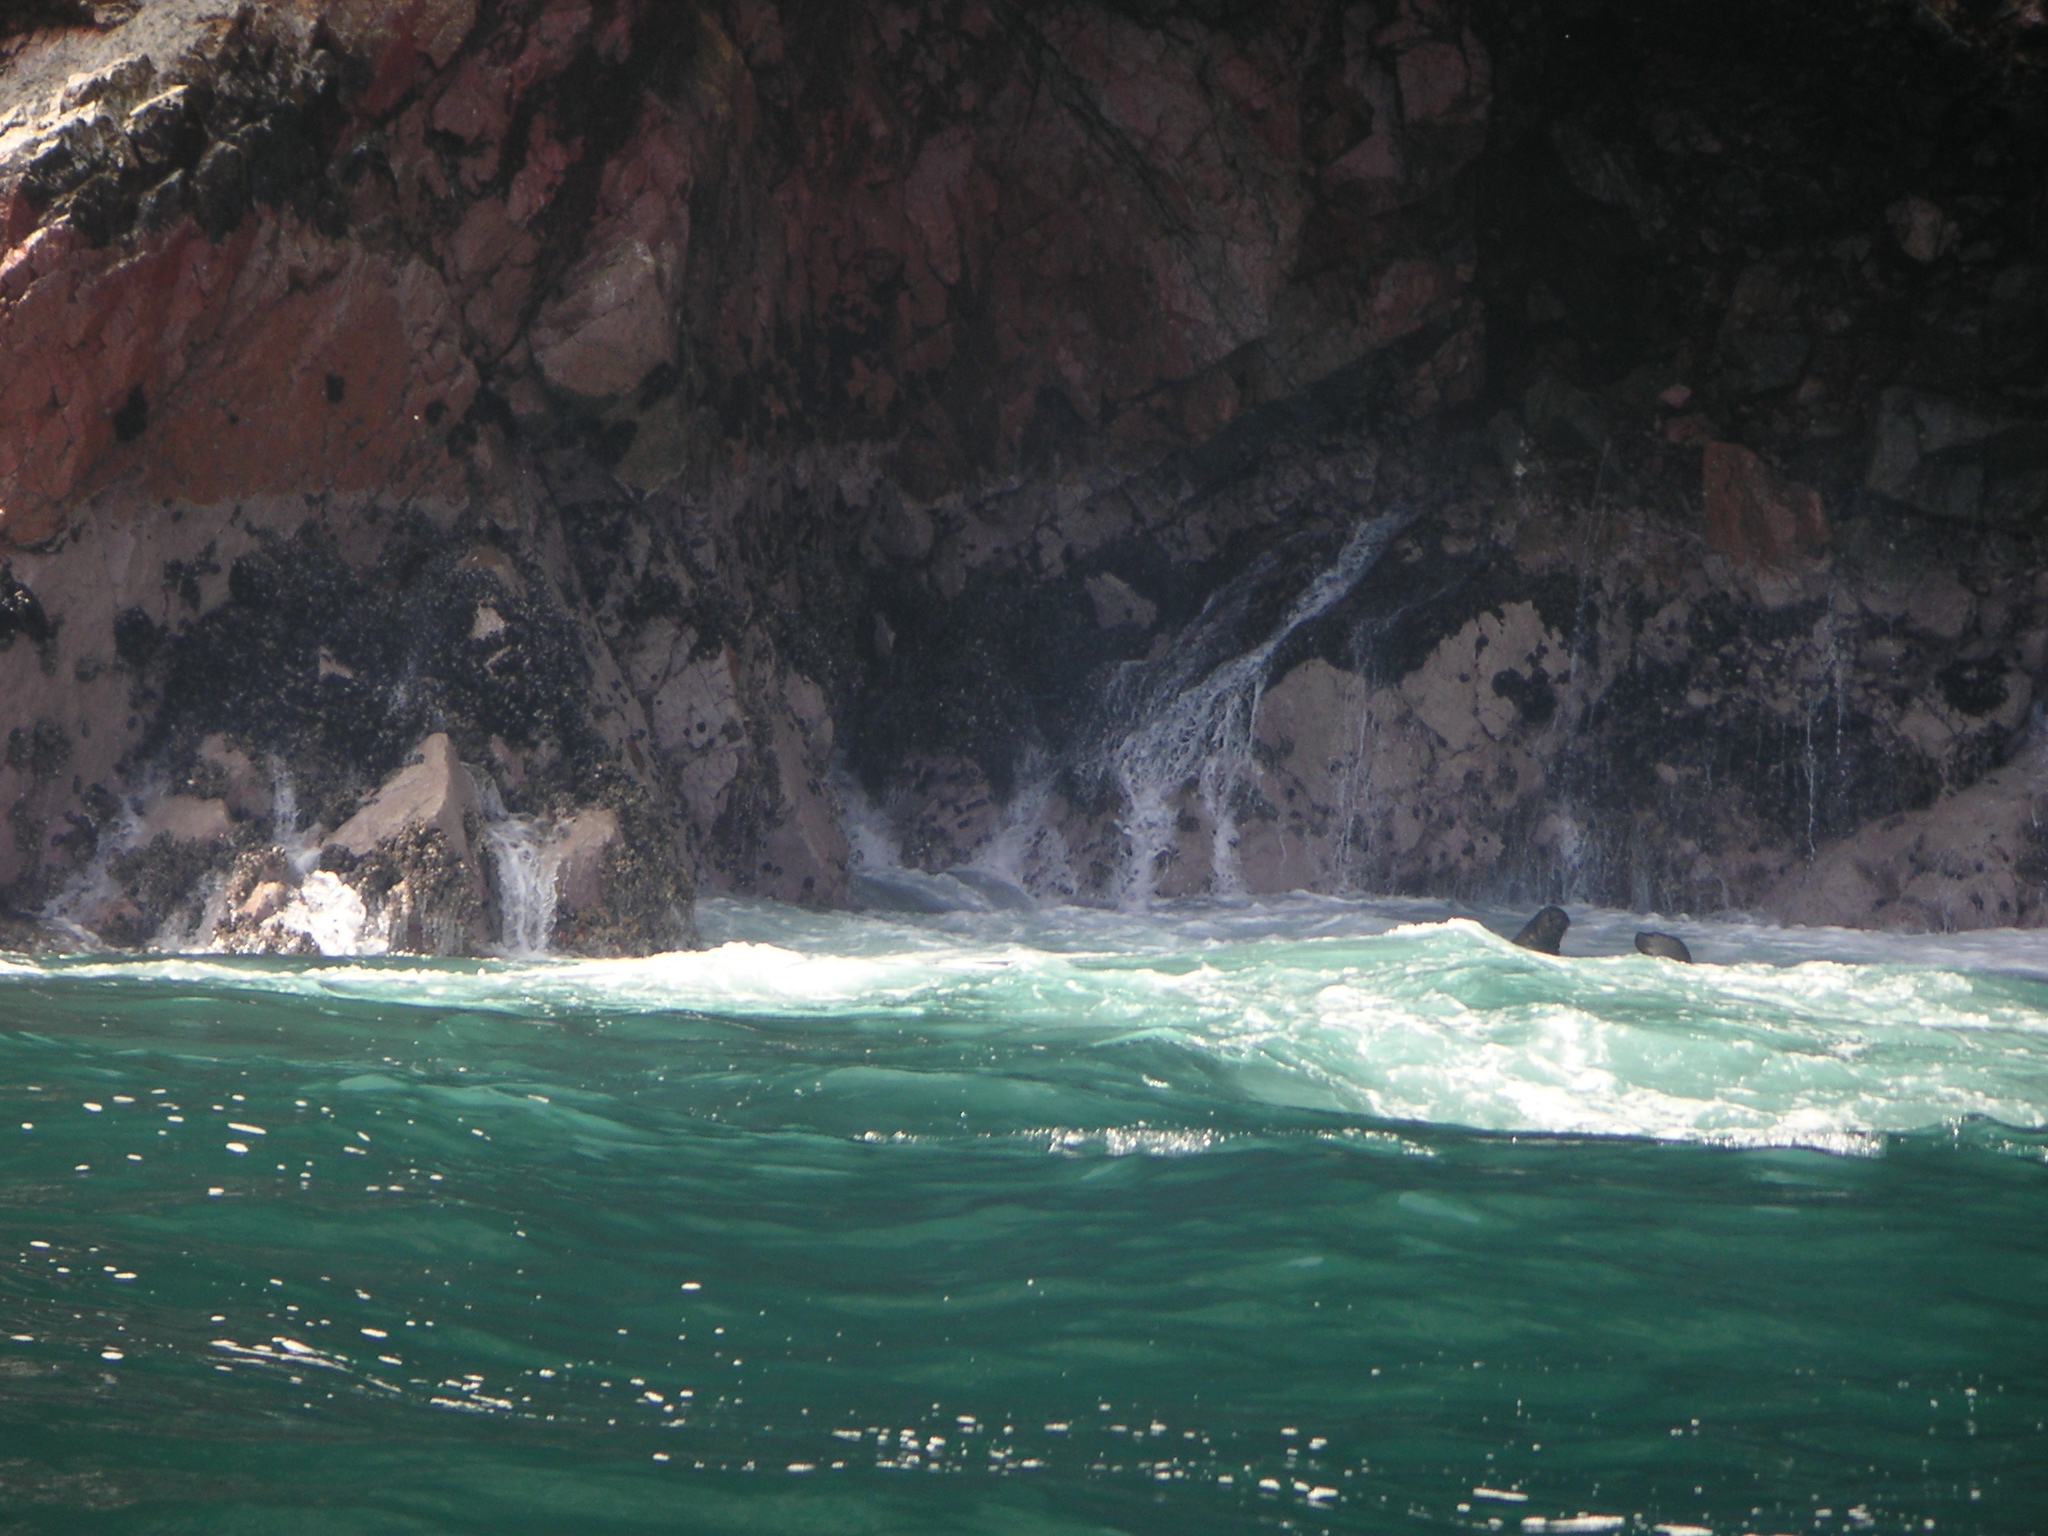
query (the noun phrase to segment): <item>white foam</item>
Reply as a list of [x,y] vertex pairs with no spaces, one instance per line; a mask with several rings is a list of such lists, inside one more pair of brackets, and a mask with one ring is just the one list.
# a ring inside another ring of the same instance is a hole
[[500,912],[500,944],[506,955],[523,958],[545,954],[551,944],[556,920],[559,854],[539,825],[527,817],[504,817],[487,825],[481,839],[491,857]]
[[280,929],[305,934],[323,956],[346,957],[384,954],[389,948],[389,935],[381,924],[371,919],[359,894],[332,872],[317,870],[306,876],[273,920]]
[[[1984,1117],[2028,1130],[2048,1126],[2048,995],[2041,934],[1973,935],[1966,941],[1901,941],[1734,923],[1684,928],[1694,951],[1753,956],[1730,964],[1676,965],[1632,953],[1560,959],[1518,949],[1468,916],[1443,918],[1423,904],[1290,898],[1265,903],[1189,905],[1140,914],[1054,909],[866,917],[707,899],[699,918],[715,948],[636,959],[259,967],[224,959],[62,963],[65,974],[418,1004],[538,1018],[575,1009],[761,1021],[780,1028],[934,1031],[996,1047],[1026,1041],[1057,1051],[1090,1051],[1142,1038],[1149,1048],[1182,1053],[1248,1100],[1391,1120],[1573,1135],[1627,1135],[1748,1146],[1808,1146],[1849,1153],[1881,1149],[1881,1136]],[[1153,1069],[1164,1115],[1129,1134],[1082,1126],[1045,1134],[1122,1150],[1203,1151],[1171,1119],[1170,1070]],[[1603,945],[1641,920],[1589,913],[1567,942]],[[44,966],[0,966],[0,984],[46,973]],[[1854,958],[1875,948],[1887,964]]]

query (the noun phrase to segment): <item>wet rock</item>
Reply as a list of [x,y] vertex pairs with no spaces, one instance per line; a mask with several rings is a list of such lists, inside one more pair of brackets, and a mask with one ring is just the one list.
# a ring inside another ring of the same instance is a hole
[[695,946],[696,936],[690,913],[691,891],[675,857],[672,840],[653,818],[643,794],[627,791],[614,806],[591,807],[576,812],[558,825],[547,854],[553,863],[557,914],[553,943],[560,952],[596,956],[640,955]]
[[373,896],[381,895],[390,946],[393,950],[432,955],[481,954],[488,941],[480,874],[466,850],[458,851],[440,827],[415,822],[376,849],[351,884]]
[[891,786],[884,802],[903,860],[912,867],[935,873],[968,862],[993,833],[1000,812],[985,774],[977,764],[956,756],[912,760]]
[[56,955],[98,951],[106,947],[94,935],[81,928],[52,923],[33,914],[0,911],[0,952],[36,955]]
[[482,814],[476,788],[446,733],[434,733],[421,742],[415,760],[387,781],[363,808],[338,828],[327,844],[366,862],[375,854],[374,868],[351,884],[380,878],[384,888],[373,893],[396,908],[391,926],[392,948],[441,955],[481,953],[489,938],[484,924],[485,882],[473,852],[471,828],[481,824]]
[[724,794],[742,765],[745,731],[729,653],[723,650],[707,659],[687,661],[667,674],[652,695],[648,719],[657,745],[676,757],[687,801],[699,816],[715,816]]
[[284,908],[291,898],[293,887],[280,880],[270,880],[259,883],[234,909],[236,917],[246,923],[261,924]]
[[1703,501],[1708,546],[1746,565],[1780,564],[1825,550],[1831,533],[1818,491],[1782,478],[1751,451],[1733,443],[1709,442],[1703,452]]
[[359,811],[337,829],[329,841],[359,858],[414,825],[431,826],[442,834],[458,858],[467,859],[470,850],[466,822],[481,815],[476,788],[467,770],[455,756],[453,744],[445,733],[433,733],[420,743],[412,762],[383,785]]
[[310,957],[323,953],[314,935],[289,921],[292,914],[292,906],[287,902],[279,911],[257,922],[240,916],[216,929],[211,946],[221,953],[238,954]]
[[2037,746],[1965,790],[1946,796],[1925,810],[1886,818],[1827,848],[1770,894],[1767,909],[1786,922],[1937,932],[2038,925],[2048,887],[2048,849],[2041,830],[2048,812],[2048,761]]
[[1374,771],[1385,775],[1399,759],[1397,750],[1379,751],[1381,740],[1364,680],[1320,660],[1312,658],[1263,691],[1254,728],[1261,806],[1272,808],[1272,815],[1253,815],[1240,822],[1236,856],[1246,887],[1256,890],[1330,889],[1341,882],[1342,852],[1352,833],[1351,820],[1366,808]]
[[163,935],[175,940],[199,929],[211,878],[224,874],[230,858],[225,812],[216,802],[192,802],[182,796],[164,802],[164,826],[139,846],[111,858],[107,867],[121,887],[121,897],[81,913],[82,924],[116,948],[140,948]]
[[1937,517],[1962,522],[2010,525],[2024,522],[2048,505],[2048,428],[2039,423],[1981,412],[1947,396],[1900,386],[1885,390],[1879,398],[1872,453],[1864,481],[1871,489]]
[[1088,578],[1084,585],[1095,611],[1097,623],[1106,630],[1128,625],[1147,632],[1157,623],[1157,606],[1140,595],[1115,575],[1105,572]]
[[[219,896],[217,922],[206,940],[206,948],[225,953],[292,955],[379,952],[387,947],[388,924],[375,921],[361,897],[329,871],[314,871],[304,877],[281,846],[246,846],[232,861]],[[390,917],[373,895],[379,917]],[[353,868],[357,862],[343,853]]]
[[576,813],[559,827],[548,848],[556,867],[555,886],[559,919],[573,923],[580,914],[595,912],[605,900],[603,877],[607,858],[613,856],[620,831],[617,815],[604,807]]
[[[648,913],[670,877],[828,902],[845,882],[829,772],[848,750],[937,849],[1003,813],[1027,750],[1077,752],[1106,669],[1170,645],[1218,586],[1303,534],[1327,540],[1390,499],[1429,507],[1430,525],[1368,591],[1280,654],[1232,797],[1182,793],[1172,888],[1378,885],[1472,894],[1491,882],[1735,905],[1850,816],[1915,807],[1986,772],[2022,721],[2041,602],[2007,589],[2038,565],[2040,283],[2000,182],[2013,145],[1963,112],[1937,137],[1885,101],[1949,99],[1897,18],[1802,10],[1734,86],[1714,67],[1744,16],[1644,11],[1617,53],[1575,8],[1397,4],[1244,13],[1077,3],[984,28],[976,8],[783,7],[631,21],[574,1],[345,0],[309,36],[289,9],[255,7],[225,43],[176,6],[146,11],[152,47],[78,28],[9,54],[0,174],[0,526],[34,607],[0,594],[1,886],[28,903],[82,872],[117,821],[100,801],[134,769],[258,821],[274,754],[314,819],[338,820],[432,727],[500,775],[518,814],[558,819],[603,803],[606,769],[653,798],[604,848],[640,858]],[[413,879],[383,842],[255,926],[350,892],[374,926],[477,859],[435,827]],[[1899,573],[1803,560],[1828,538],[1807,484],[1841,515],[1950,521]],[[1075,783],[1058,819],[1090,891],[1114,889],[1115,808]],[[1709,559],[1699,559],[1690,448],[1707,448]],[[1851,86],[1817,105],[1801,61],[1819,56]],[[1494,424],[1488,443],[1440,413],[1461,399]],[[1933,176],[1941,202],[1897,199],[1899,175]],[[194,745],[217,734],[262,773],[215,761]],[[1984,117],[2024,103],[1986,76]]]
[[1401,680],[1400,690],[1418,717],[1455,753],[1507,736],[1518,720],[1526,717],[1547,725],[1555,705],[1548,666],[1563,661],[1563,643],[1543,622],[1534,605],[1523,601],[1477,616],[1440,644],[1424,665]]
[[734,873],[734,887],[743,892],[806,905],[835,905],[846,891],[848,848],[837,799],[829,787],[831,736],[820,721],[805,719],[800,690],[790,690],[768,711],[768,742],[742,800],[727,811],[742,810],[748,817],[736,842],[742,851]]

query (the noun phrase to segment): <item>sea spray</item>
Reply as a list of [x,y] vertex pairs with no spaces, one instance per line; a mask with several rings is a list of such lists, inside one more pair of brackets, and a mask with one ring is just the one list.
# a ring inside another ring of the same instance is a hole
[[1055,774],[1040,751],[1033,750],[1019,767],[1017,778],[1020,787],[1003,810],[992,833],[975,854],[970,865],[975,872],[991,875],[1022,891],[1051,899],[1073,899],[1078,893],[1069,846],[1050,816],[1055,794]]
[[849,847],[849,906],[855,910],[929,913],[1031,910],[1036,903],[1017,871],[1025,853],[1046,837],[1057,843],[1058,833],[1041,820],[1049,786],[1043,781],[1014,798],[1002,823],[971,864],[932,873],[903,864],[894,830],[885,811],[873,803],[856,780],[843,774],[833,785],[841,810],[841,826]]
[[[1438,903],[1296,896],[1239,903],[1162,903],[1141,911],[999,908],[951,876],[904,872],[905,899],[884,918],[706,898],[699,919],[710,949],[633,959],[562,961],[525,971],[483,967],[419,974],[385,969],[251,970],[224,959],[166,961],[139,972],[115,962],[67,968],[72,977],[147,981],[285,1001],[347,998],[382,1009],[453,1008],[466,1016],[599,1013],[620,1028],[686,1013],[795,1039],[841,1018],[935,1029],[984,1065],[983,1129],[1049,1111],[1030,1063],[1044,1049],[1085,1060],[1143,1039],[1151,1077],[1184,1083],[1177,1112],[1195,1117],[1262,1104],[1499,1132],[1644,1136],[1671,1141],[1840,1148],[1859,1137],[1930,1130],[1976,1115],[2035,1130],[2048,1121],[2048,935],[2016,933],[1918,938],[1660,918],[1703,962],[1681,968],[1635,952],[1636,915],[1578,909],[1566,958],[1531,955],[1499,935],[1517,914],[1494,913],[1494,932]],[[948,1094],[926,1095],[906,1084],[897,1125],[932,1129],[953,1113]],[[878,1041],[855,1053],[870,1068],[922,1059],[918,1043]],[[1122,1113],[1077,1078],[1066,1117]],[[854,1106],[866,1092],[858,1073],[832,1090]],[[1157,1126],[1168,1102],[1129,1112]]]
[[331,872],[317,870],[307,875],[278,915],[279,926],[303,933],[323,956],[344,957],[386,954],[390,948],[389,914],[380,914],[381,920],[372,920],[359,893]]
[[1242,884],[1236,853],[1235,797],[1253,771],[1252,741],[1259,703],[1274,655],[1291,634],[1347,596],[1411,517],[1396,511],[1357,524],[1334,562],[1311,580],[1264,639],[1249,649],[1212,665],[1207,660],[1235,630],[1241,594],[1228,587],[1209,603],[1160,664],[1131,664],[1118,675],[1111,695],[1111,718],[1129,722],[1103,762],[1124,797],[1119,823],[1129,848],[1119,897],[1124,905],[1144,904],[1155,896],[1160,859],[1173,844],[1178,828],[1180,790],[1192,780],[1213,828],[1213,888],[1218,895],[1241,894]]
[[843,772],[835,777],[832,786],[840,808],[840,825],[847,842],[849,869],[857,873],[899,869],[902,863],[896,837],[885,812],[870,799],[857,779]]
[[[848,774],[835,780],[857,905],[929,912],[981,907],[990,875],[1003,884],[994,905],[1013,906],[1026,899],[1077,900],[1087,888],[1061,826],[1062,778],[1069,771],[1112,787],[1123,847],[1113,899],[1122,907],[1141,907],[1156,897],[1161,860],[1180,835],[1180,792],[1192,782],[1213,827],[1211,890],[1226,897],[1244,893],[1237,853],[1236,801],[1255,774],[1252,744],[1261,699],[1277,654],[1291,635],[1344,600],[1413,515],[1399,510],[1359,523],[1329,566],[1320,569],[1255,643],[1246,646],[1255,598],[1274,583],[1276,561],[1269,555],[1215,593],[1160,657],[1117,668],[1084,744],[1057,762],[1036,746],[1026,754],[1015,776],[1019,787],[966,867],[935,876],[904,868],[889,818]],[[1345,801],[1346,819],[1363,818],[1375,722],[1363,714],[1357,723],[1358,746]]]
[[500,946],[507,955],[518,957],[542,956],[550,947],[557,914],[557,854],[550,845],[545,829],[528,816],[508,816],[486,824],[481,841],[490,855],[500,915]]

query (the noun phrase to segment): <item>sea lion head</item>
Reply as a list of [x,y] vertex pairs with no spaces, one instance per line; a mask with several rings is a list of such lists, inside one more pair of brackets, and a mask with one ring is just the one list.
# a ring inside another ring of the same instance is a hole
[[1540,909],[1514,937],[1513,942],[1519,946],[1554,955],[1559,954],[1561,941],[1570,924],[1569,915],[1560,907],[1552,905]]
[[1639,931],[1635,938],[1635,946],[1638,951],[1649,956],[1690,963],[1692,958],[1686,945],[1674,936],[1656,931]]

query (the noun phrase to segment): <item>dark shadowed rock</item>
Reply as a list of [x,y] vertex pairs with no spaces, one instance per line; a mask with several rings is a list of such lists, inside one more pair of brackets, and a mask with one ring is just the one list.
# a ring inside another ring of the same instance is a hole
[[2048,504],[2048,425],[1971,408],[1959,400],[1924,390],[1901,387],[1885,390],[1879,398],[1866,483],[1871,489],[1939,518],[2010,526],[2024,523]]
[[[1100,769],[1107,684],[1130,667],[1194,677],[1254,650],[1375,513],[1420,509],[1382,562],[1263,657],[1199,770],[1161,787],[1160,892],[1392,890],[1469,898],[1544,888],[1639,911],[1758,906],[1769,893],[1833,920],[1936,924],[2048,920],[2016,801],[1987,839],[1966,796],[2014,754],[2048,658],[2048,470],[2038,399],[2048,337],[2034,143],[2041,73],[1954,5],[1936,58],[1921,5],[1590,7],[1573,0],[939,6],[351,0],[303,7],[116,3],[134,24],[69,25],[93,6],[0,6],[0,531],[1,900],[28,908],[93,872],[152,782],[228,805],[234,852],[351,819],[433,731],[476,768],[475,802],[564,834],[556,943],[606,954],[677,942],[691,883],[831,905],[849,885],[836,770],[849,768],[947,900],[998,900],[956,875],[1002,837],[1034,895],[1114,901],[1126,888],[1130,791]],[[467,814],[331,846],[317,887],[267,875],[235,899],[255,945],[351,892],[399,944],[473,947],[492,914]],[[138,934],[221,872],[170,837],[122,916]],[[273,774],[297,796],[293,828],[266,828]]]
[[138,225],[148,234],[161,231],[176,221],[186,210],[189,191],[189,177],[181,170],[173,172],[143,194],[139,201],[136,216]]
[[202,230],[215,242],[222,240],[238,226],[249,205],[249,176],[245,153],[234,144],[220,143],[210,148],[200,160],[192,178],[191,205]]

